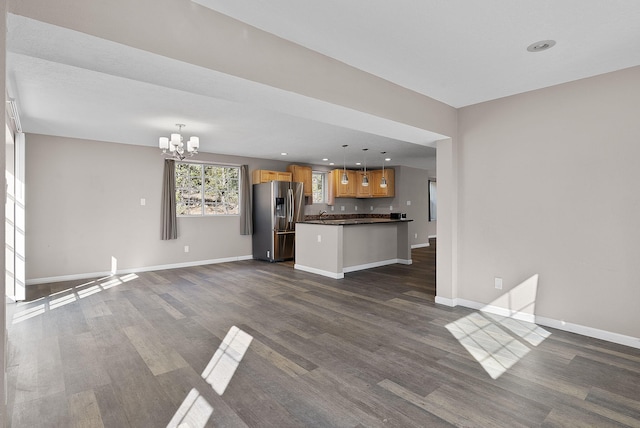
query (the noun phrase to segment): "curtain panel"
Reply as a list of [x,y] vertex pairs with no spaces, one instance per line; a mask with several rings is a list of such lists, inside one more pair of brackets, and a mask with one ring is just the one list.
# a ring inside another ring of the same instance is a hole
[[252,235],[253,231],[252,222],[252,210],[251,187],[251,183],[249,175],[249,169],[248,165],[243,165],[240,167],[241,177],[240,179],[241,183],[241,190],[240,200],[241,204],[240,209],[240,235]]
[[165,159],[162,192],[161,223],[161,239],[166,240],[177,239],[177,225],[176,202],[175,164],[175,161],[170,159]]

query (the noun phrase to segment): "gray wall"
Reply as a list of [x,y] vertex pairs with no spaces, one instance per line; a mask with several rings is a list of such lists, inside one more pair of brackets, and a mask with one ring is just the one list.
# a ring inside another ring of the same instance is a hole
[[[115,257],[119,271],[223,259],[251,257],[251,237],[239,235],[239,217],[178,217],[178,240],[160,241],[160,211],[163,158],[156,148],[29,134],[26,138],[26,171],[27,200],[26,251],[27,281],[31,283],[45,280],[110,272]],[[409,217],[417,220],[410,224],[411,244],[426,244],[428,234],[425,210],[426,204],[426,187],[419,184],[428,177],[428,171],[404,167],[396,169],[396,198],[370,199],[338,199],[334,213],[389,213],[389,205],[394,205],[394,211],[407,212]],[[289,162],[284,162],[201,153],[197,160],[249,165],[251,170],[259,168],[285,170]],[[320,209],[331,209],[325,204],[305,206],[306,214],[317,214]],[[143,197],[147,201],[143,207],[139,202]],[[411,206],[406,206],[406,199],[413,201]],[[189,246],[189,253],[184,252],[184,246]],[[327,168],[315,166],[314,171]]]
[[[640,179],[640,125],[638,105],[640,98],[640,66],[620,71],[464,108],[459,113],[459,256],[458,297],[486,304],[535,274],[540,275],[534,311],[539,316],[640,338],[640,263],[640,226],[640,198],[638,190]],[[496,276],[504,278],[504,290],[496,290],[493,283]]]
[[[28,134],[26,138],[26,171],[27,201],[26,246],[27,280],[111,271],[112,256],[117,259],[118,270],[123,270],[210,260],[251,256],[251,237],[239,235],[239,216],[195,218],[178,217],[179,236],[177,240],[160,241],[160,212],[163,159],[158,149],[146,147]],[[288,163],[201,153],[197,160],[236,164],[248,164],[251,170],[258,168],[285,170]],[[146,205],[141,207],[140,198],[146,198]],[[184,252],[184,245],[189,245],[189,253]]]

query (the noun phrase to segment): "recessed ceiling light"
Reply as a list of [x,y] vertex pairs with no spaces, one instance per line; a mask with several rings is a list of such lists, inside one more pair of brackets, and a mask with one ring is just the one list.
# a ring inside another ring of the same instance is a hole
[[542,51],[547,50],[554,46],[557,43],[553,40],[544,40],[542,41],[536,42],[528,46],[527,49],[530,52],[538,52]]
[[325,161],[328,161],[328,158],[324,158],[321,160]]
[[334,162],[330,162],[329,165],[331,166],[335,165]]
[[282,157],[283,156],[287,156],[289,154],[285,152],[281,152]]
[[385,158],[385,161],[391,161],[391,158]]
[[361,165],[361,162],[356,162],[356,165],[359,165],[357,166]]

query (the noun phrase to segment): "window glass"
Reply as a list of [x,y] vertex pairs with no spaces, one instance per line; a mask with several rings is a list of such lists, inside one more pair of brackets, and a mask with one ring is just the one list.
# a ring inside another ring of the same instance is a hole
[[180,162],[176,164],[176,210],[178,215],[190,216],[239,215],[239,168],[226,166]]
[[437,221],[437,201],[436,197],[437,195],[437,190],[436,181],[429,180],[429,221]]
[[312,174],[312,183],[313,203],[325,203],[326,201],[325,182],[326,184],[326,172],[315,172],[315,170]]

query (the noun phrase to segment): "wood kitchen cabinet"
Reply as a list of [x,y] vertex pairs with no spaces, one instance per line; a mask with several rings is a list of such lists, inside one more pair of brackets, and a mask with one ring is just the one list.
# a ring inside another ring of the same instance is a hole
[[254,170],[252,174],[252,183],[257,184],[264,183],[272,181],[292,181],[292,173],[290,172],[277,171],[265,170]]
[[304,196],[312,196],[312,168],[308,166],[296,165],[289,165],[286,170],[291,173],[293,182],[303,182],[303,192]]
[[341,183],[342,175],[344,171],[343,169],[334,169],[329,175],[330,182],[328,187],[329,191],[329,199],[332,200],[332,197],[339,197],[356,198],[356,182],[357,180],[356,171],[350,170],[346,170],[348,181],[346,185]]
[[364,171],[356,171],[356,198],[368,198],[372,197],[372,171],[367,171],[367,177],[369,181],[369,186],[363,186],[362,184],[364,175],[365,175]]
[[371,193],[372,197],[395,197],[395,185],[394,176],[395,174],[394,169],[385,168],[384,172],[384,176],[387,182],[387,188],[381,188],[380,186],[381,180],[383,176],[383,170],[372,170],[370,173],[369,180],[370,184],[369,186]]

